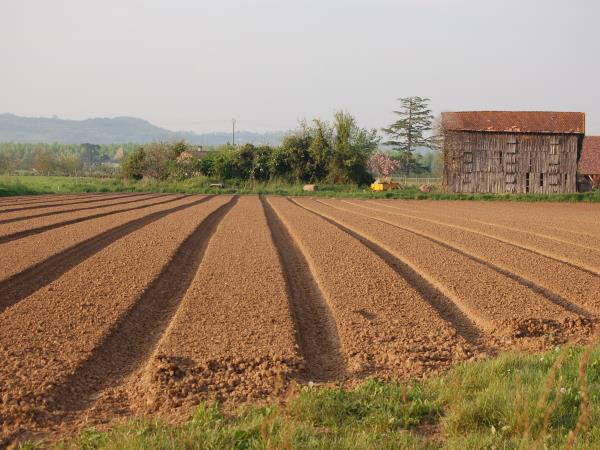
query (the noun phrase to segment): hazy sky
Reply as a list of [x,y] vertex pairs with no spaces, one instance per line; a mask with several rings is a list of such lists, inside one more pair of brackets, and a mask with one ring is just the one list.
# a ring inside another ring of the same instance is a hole
[[335,110],[343,108],[354,114],[362,125],[379,128],[391,122],[397,97],[416,95],[429,97],[435,113],[445,110],[501,109],[586,111],[588,134],[600,134],[600,0],[218,0],[0,0],[0,111],[29,116],[52,116],[75,119],[93,117],[136,116],[170,129],[201,132],[230,129],[230,118],[236,117],[239,129],[256,131],[292,129],[300,118],[329,118]]

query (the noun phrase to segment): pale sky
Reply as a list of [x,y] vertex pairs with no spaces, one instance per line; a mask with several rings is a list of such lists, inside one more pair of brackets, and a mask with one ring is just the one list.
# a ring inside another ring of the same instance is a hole
[[329,119],[336,109],[347,109],[366,127],[380,128],[392,122],[397,97],[417,95],[431,98],[433,112],[485,109],[586,111],[588,134],[600,134],[600,0],[237,0],[0,0],[0,111],[27,116],[53,116],[72,119],[123,116],[140,117],[165,128],[200,132],[229,130],[232,116],[237,119],[238,129],[254,131],[283,130],[295,127],[299,119],[318,117]]

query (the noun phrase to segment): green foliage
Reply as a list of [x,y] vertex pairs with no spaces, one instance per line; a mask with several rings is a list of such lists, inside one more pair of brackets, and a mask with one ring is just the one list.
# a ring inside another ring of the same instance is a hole
[[176,180],[181,180],[195,176],[200,174],[201,169],[201,165],[198,159],[194,158],[181,158],[182,153],[193,149],[184,142],[180,141],[171,143],[161,142],[156,142],[146,145],[137,148],[126,156],[122,164],[122,175],[126,178],[136,180],[140,180],[144,178],[160,181],[164,181],[169,179]]
[[315,119],[312,125],[303,122],[297,131],[286,136],[281,147],[259,146],[248,144],[236,147],[226,146],[210,152],[200,160],[193,158],[179,159],[182,152],[188,149],[184,141],[172,144],[158,142],[143,146],[130,153],[122,165],[122,172],[124,177],[132,180],[149,179],[161,181],[174,180],[182,180],[199,175],[206,176],[220,181],[233,179],[266,182],[270,180],[284,179],[291,183],[324,182],[339,184],[365,184],[372,180],[366,169],[366,162],[372,152],[376,149],[378,141],[375,130],[366,130],[358,127],[353,117],[344,112],[337,112],[332,125]]
[[393,112],[400,118],[388,127],[382,130],[388,135],[388,139],[385,144],[392,146],[394,150],[399,152],[405,173],[410,176],[412,166],[414,150],[418,147],[432,147],[431,139],[425,135],[432,130],[433,115],[428,107],[429,99],[415,96],[399,99],[401,106],[400,110]]
[[[367,187],[350,184],[337,184],[319,183],[319,190],[314,192],[304,192],[301,183],[291,183],[285,178],[274,178],[267,181],[233,179],[225,180],[225,188],[210,188],[208,184],[224,180],[220,178],[199,175],[181,180],[173,179],[164,181],[150,180],[138,180],[119,178],[69,177],[21,176],[0,176],[0,196],[80,192],[160,192],[198,194],[202,193],[223,194],[250,194],[336,197],[355,198],[389,198],[394,199],[508,201],[539,202],[600,202],[600,191],[569,194],[475,194],[447,193],[434,188],[432,192],[426,193],[420,192],[416,186],[407,185],[398,190],[382,192],[372,192]],[[199,163],[206,164],[206,158]]]
[[282,169],[287,169],[288,178],[294,182],[325,182],[337,184],[365,184],[373,180],[366,167],[367,162],[372,152],[377,149],[378,140],[375,130],[367,130],[359,127],[351,115],[340,110],[335,115],[332,125],[319,120],[314,120],[312,125],[304,122],[296,132],[286,136],[283,141],[281,151],[276,154],[271,164],[278,168],[271,176],[286,176]]
[[574,436],[572,432],[580,419],[582,399],[579,371],[584,349],[564,347],[543,354],[531,355],[507,353],[486,361],[463,363],[445,374],[422,381],[384,381],[368,380],[352,389],[346,389],[341,386],[328,388],[300,387],[286,404],[277,406],[245,407],[231,415],[224,415],[216,405],[201,404],[189,421],[178,425],[170,425],[160,420],[134,420],[105,432],[89,429],[74,440],[59,444],[60,448],[105,449],[255,449],[278,448],[351,449],[365,448],[398,449],[447,449],[516,448],[562,449],[570,439],[576,449],[600,448],[600,346],[591,352],[585,374],[590,407],[586,426]]
[[124,160],[121,168],[123,176],[134,180],[141,180],[145,173],[147,164],[146,157],[146,153],[144,148],[138,148],[129,154]]
[[5,142],[0,144],[0,174],[33,173],[48,175],[56,175],[79,176],[84,174],[90,176],[114,176],[118,170],[118,162],[112,160],[115,156],[117,149],[122,148],[125,153],[129,153],[136,147],[132,144],[116,145],[70,144],[44,143],[34,144]]

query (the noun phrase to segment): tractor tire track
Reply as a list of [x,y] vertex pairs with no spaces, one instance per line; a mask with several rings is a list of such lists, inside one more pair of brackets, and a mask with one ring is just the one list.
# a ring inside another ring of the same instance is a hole
[[274,244],[277,251],[287,287],[290,306],[296,327],[297,339],[300,348],[300,352],[306,363],[306,373],[310,380],[321,381],[342,380],[345,376],[345,363],[337,330],[337,326],[329,307],[314,276],[314,271],[304,256],[298,242],[294,240],[282,220],[275,212],[267,200],[261,196],[261,201]]
[[155,212],[137,219],[132,220],[94,236],[44,260],[13,276],[0,282],[0,314],[6,309],[58,278],[72,268],[117,240],[140,229],[145,226],[170,214],[207,201],[212,197],[203,197],[198,200],[171,208]]

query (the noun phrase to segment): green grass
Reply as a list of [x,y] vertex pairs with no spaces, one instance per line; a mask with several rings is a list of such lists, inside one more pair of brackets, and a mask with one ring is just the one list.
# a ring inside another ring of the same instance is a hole
[[103,192],[150,192],[204,194],[262,194],[299,196],[303,195],[346,198],[383,198],[406,199],[455,200],[514,201],[539,202],[600,202],[600,191],[584,193],[547,195],[539,194],[459,194],[441,192],[438,188],[429,193],[421,193],[416,186],[406,186],[399,190],[384,192],[371,192],[368,188],[354,185],[319,185],[319,190],[315,192],[304,192],[301,185],[275,181],[261,182],[231,180],[221,189],[209,188],[210,180],[204,177],[200,177],[182,181],[155,182],[151,181],[130,181],[118,179],[77,177],[15,176],[0,176],[0,196],[37,194]]
[[[465,363],[440,376],[425,381],[399,382],[367,381],[353,389],[333,388],[322,389],[303,387],[285,405],[262,407],[248,407],[233,415],[224,415],[216,405],[202,404],[189,421],[179,425],[170,425],[160,420],[134,420],[104,432],[89,428],[74,440],[57,444],[61,448],[106,449],[234,449],[300,448],[321,449],[437,449],[444,448],[460,450],[487,448],[491,449],[534,448],[545,449],[564,448],[569,441],[578,449],[600,448],[600,345],[586,354],[589,358],[581,371],[581,362],[586,361],[584,349],[567,347],[536,355],[508,353],[487,361]],[[575,435],[571,436],[579,421],[584,425]],[[585,385],[583,389],[579,373],[585,373]],[[35,443],[27,443],[24,448],[35,448]],[[581,421],[581,410],[586,411]]]

